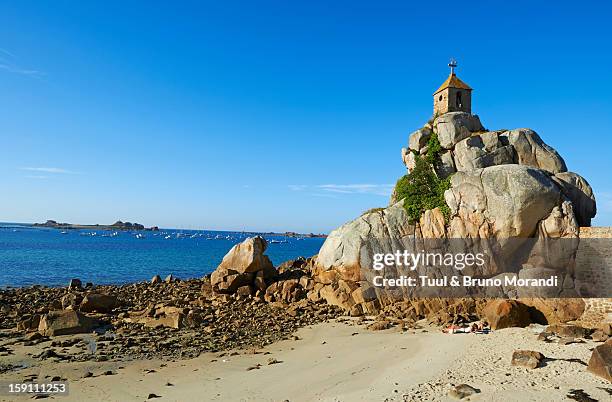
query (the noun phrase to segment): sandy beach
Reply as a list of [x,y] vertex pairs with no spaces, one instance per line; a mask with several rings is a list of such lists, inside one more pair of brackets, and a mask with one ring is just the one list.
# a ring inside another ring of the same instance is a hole
[[[69,396],[55,396],[55,400],[140,401],[149,399],[175,401],[199,400],[214,401],[375,401],[453,400],[448,394],[455,385],[466,383],[481,391],[469,400],[496,401],[563,401],[572,390],[582,390],[595,400],[608,400],[612,391],[610,384],[586,371],[586,363],[595,344],[591,341],[566,345],[539,341],[533,328],[509,328],[486,334],[444,334],[434,327],[403,331],[395,329],[371,331],[349,319],[300,328],[295,339],[278,342],[262,349],[207,353],[193,359],[172,361],[148,360],[109,362],[76,362],[56,363],[48,360],[18,371],[0,375],[0,381],[22,380],[34,374],[39,381],[57,376],[69,381]],[[514,349],[540,350],[547,358],[543,366],[532,370],[509,365]],[[12,360],[25,359],[25,352],[33,353],[32,348],[16,347]],[[16,400],[3,396],[3,401]],[[30,397],[24,396],[15,399],[24,400]]]

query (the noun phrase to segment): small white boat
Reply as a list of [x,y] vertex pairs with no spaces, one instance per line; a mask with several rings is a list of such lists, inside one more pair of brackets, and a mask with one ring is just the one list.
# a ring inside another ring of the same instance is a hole
[[66,231],[61,231],[60,234],[68,234],[68,232]]
[[139,233],[137,234],[136,234],[135,238],[140,239],[144,238],[145,237],[144,234]]
[[169,239],[172,237],[169,235],[167,235],[163,238],[165,239]]

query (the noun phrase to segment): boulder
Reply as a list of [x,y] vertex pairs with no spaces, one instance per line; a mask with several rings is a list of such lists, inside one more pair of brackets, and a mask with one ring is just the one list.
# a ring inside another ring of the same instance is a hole
[[486,305],[482,313],[484,317],[493,330],[512,327],[525,327],[532,323],[528,307],[523,303],[513,300],[493,300]]
[[83,296],[77,293],[70,292],[70,293],[65,294],[61,299],[61,305],[62,309],[70,308],[75,309],[77,309],[83,299]]
[[171,274],[170,274],[164,279],[165,283],[171,283],[175,281],[177,279]]
[[338,306],[348,311],[356,304],[352,297],[351,285],[356,287],[356,282],[340,280],[336,283],[326,285],[322,288],[319,291],[320,296],[329,304]]
[[609,340],[605,343],[594,348],[586,370],[612,383],[612,341]]
[[236,290],[236,293],[237,295],[246,297],[251,296],[254,294],[253,288],[249,285],[245,285],[240,287]]
[[315,281],[322,283],[331,283],[339,279],[356,282],[362,280],[362,270],[372,271],[373,255],[377,253],[393,252],[397,250],[409,249],[412,243],[410,237],[415,235],[415,226],[409,223],[409,218],[403,206],[403,200],[383,210],[375,210],[364,214],[358,218],[343,225],[330,233],[322,246],[317,258],[315,268]]
[[379,320],[381,321],[376,321],[368,326],[367,329],[375,331],[384,330],[388,329],[391,327],[391,323],[389,321],[385,320]]
[[32,331],[37,331],[40,323],[41,316],[38,314],[34,314],[34,315],[27,317],[25,317],[17,323],[17,328],[15,328],[19,331],[23,331],[27,332]]
[[[435,167],[436,174],[440,177],[446,178],[457,171],[455,162],[453,156],[453,152],[449,150],[445,152],[440,155],[440,161],[439,165]],[[414,168],[414,162],[413,165]]]
[[556,205],[560,204],[560,191],[551,179],[541,170],[519,165],[501,165],[465,172],[458,172],[451,177],[451,189],[447,190],[444,195],[453,217],[450,224],[451,236],[455,238],[478,237],[495,237],[499,239],[507,239],[513,237],[529,237],[535,233],[538,222],[548,216]]
[[571,324],[554,324],[550,325],[546,328],[546,332],[552,333],[560,337],[579,338],[585,338],[590,334],[590,330],[577,325]]
[[579,298],[521,298],[520,301],[533,309],[531,309],[532,316],[540,313],[541,317],[536,317],[538,322],[552,324],[565,323],[565,322],[577,320],[581,317],[585,310],[585,303],[583,299]]
[[604,332],[603,330],[599,329],[597,330],[595,330],[591,335],[591,339],[596,342],[604,342],[608,340],[609,339],[609,335]]
[[579,226],[584,227],[591,226],[591,220],[596,214],[596,201],[591,187],[585,179],[576,173],[570,172],[561,172],[556,174],[552,177],[560,187],[563,193],[573,204],[575,213]]
[[[234,246],[224,257],[221,263],[211,275],[211,283],[212,289],[215,293],[228,294],[236,293],[238,289],[244,286],[248,286],[252,289],[265,290],[268,283],[278,276],[277,270],[275,269],[267,255],[263,254],[267,246],[266,240],[258,236],[252,238],[248,238],[241,243]],[[297,264],[301,267],[308,261],[302,258],[291,262]],[[290,270],[294,269],[287,266],[286,269]],[[245,292],[244,288],[241,292]]]
[[90,312],[109,313],[115,308],[119,307],[120,303],[116,296],[112,295],[100,294],[91,293],[86,295],[83,299],[80,305],[80,311],[86,312]]
[[159,275],[155,275],[151,280],[151,284],[158,284],[162,282],[162,280],[160,276]]
[[292,260],[288,260],[280,264],[277,268],[278,274],[282,274],[286,272],[293,272],[299,270],[305,269],[310,260],[303,257],[299,257]]
[[239,273],[251,273],[274,267],[269,258],[264,253],[267,247],[267,241],[259,236],[249,238],[234,246],[224,257],[217,269],[224,269],[233,270]]
[[166,327],[168,328],[181,329],[185,327],[185,315],[179,312],[175,312],[156,318],[144,320],[143,324],[147,327],[154,328]]
[[483,136],[478,135],[474,135],[463,140],[457,143],[453,151],[455,165],[458,171],[465,171],[497,165],[512,164],[516,163],[516,159],[514,149],[510,145],[502,146],[500,145],[490,150],[486,148],[486,144],[483,140]]
[[264,299],[269,302],[280,301],[289,303],[298,301],[306,297],[306,291],[298,279],[289,279],[285,280],[282,280],[272,283],[265,291]]
[[52,311],[42,317],[40,321],[38,329],[41,334],[47,336],[65,335],[90,332],[101,325],[100,321],[73,310],[66,310]]
[[544,170],[554,174],[567,171],[566,165],[562,157],[554,149],[543,142],[537,133],[532,130],[524,128],[520,128],[506,132],[502,135],[507,138],[507,143],[513,147],[517,156],[517,162],[522,165],[530,166]]
[[236,292],[240,287],[250,285],[254,282],[255,273],[241,273],[235,270],[221,268],[217,268],[211,275],[211,283],[213,291],[217,293],[232,294]]
[[124,321],[138,323],[142,324],[146,327],[155,328],[161,328],[161,327],[178,329],[189,328],[197,328],[205,320],[200,313],[192,311],[188,308],[162,305],[154,309],[150,308],[143,311],[130,314],[129,318],[124,319]]
[[604,322],[597,325],[597,330],[598,330],[602,331],[605,335],[610,336],[612,336],[612,322]]
[[468,137],[474,132],[484,131],[484,127],[482,125],[478,116],[463,112],[449,112],[437,117],[434,121],[434,131],[437,133],[441,146],[446,149],[451,149],[458,142]]
[[427,127],[422,128],[412,133],[409,137],[409,149],[412,150],[418,151],[426,145],[430,138],[432,133],[431,129]]
[[82,283],[80,279],[76,278],[69,280],[69,282],[68,289],[72,290],[73,289],[81,289],[82,287]]
[[404,164],[409,171],[411,171],[415,168],[416,164],[416,155],[411,151],[405,148],[402,148],[402,160]]
[[207,299],[210,299],[213,295],[213,290],[210,281],[204,281],[204,282],[201,287],[201,292],[203,297]]
[[514,350],[511,361],[511,366],[519,366],[531,369],[537,368],[540,364],[544,357],[540,352],[527,350]]

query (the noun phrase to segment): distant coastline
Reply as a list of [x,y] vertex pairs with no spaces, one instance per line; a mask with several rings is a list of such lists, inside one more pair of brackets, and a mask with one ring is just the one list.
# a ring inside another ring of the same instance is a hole
[[46,227],[65,230],[91,229],[98,230],[119,230],[123,231],[128,230],[139,230],[158,231],[159,229],[156,225],[148,228],[141,224],[136,223],[117,221],[110,225],[103,225],[99,224],[89,225],[79,224],[61,223],[54,220],[48,220],[44,223],[35,223],[31,226],[40,227]]
[[257,234],[268,235],[278,236],[291,237],[298,237],[319,238],[325,238],[329,235],[325,234],[318,234],[310,233],[306,234],[294,232],[285,232],[281,233],[273,232],[263,232]]
[[[54,220],[48,220],[43,223],[33,223],[32,226],[37,227],[42,227],[53,228],[63,230],[109,230],[132,231],[134,230],[157,231],[161,230],[158,226],[146,227],[144,225],[137,223],[118,221],[110,225],[98,224],[89,225],[83,224],[61,223]],[[310,233],[301,233],[289,231],[285,232],[249,232],[242,232],[264,235],[289,237],[298,238],[326,238],[328,234],[318,233],[320,234]]]

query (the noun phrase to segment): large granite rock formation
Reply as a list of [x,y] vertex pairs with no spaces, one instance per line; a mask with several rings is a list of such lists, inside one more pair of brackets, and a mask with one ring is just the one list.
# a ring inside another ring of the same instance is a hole
[[234,294],[241,296],[255,296],[259,301],[291,303],[306,298],[307,292],[313,289],[314,285],[311,272],[312,264],[312,259],[301,258],[283,263],[276,269],[266,254],[267,242],[260,235],[252,238],[248,238],[235,246],[228,252],[221,263],[211,275],[211,288],[212,292],[225,295]]
[[247,291],[254,294],[256,287],[263,291],[267,287],[266,281],[275,277],[277,273],[273,265],[268,256],[264,254],[267,247],[266,240],[259,236],[248,238],[241,243],[235,245],[224,257],[221,263],[211,275],[211,282],[213,290],[217,293],[223,293],[230,294],[235,293],[240,287],[247,287],[242,291]]
[[[392,199],[391,206],[369,212],[331,232],[321,249],[315,264],[316,296],[348,309],[376,312],[389,300],[398,296],[372,287],[369,276],[372,271],[375,254],[393,253],[399,250],[415,250],[428,244],[424,239],[471,239],[492,241],[498,261],[489,261],[485,269],[465,272],[488,279],[507,273],[508,265],[504,261],[513,257],[519,268],[513,273],[521,278],[532,278],[547,272],[548,267],[570,258],[575,250],[573,244],[558,253],[542,252],[535,247],[523,256],[516,252],[524,246],[519,239],[578,239],[580,226],[588,226],[596,211],[594,195],[591,188],[584,178],[567,170],[564,160],[531,129],[486,131],[477,117],[461,111],[443,114],[410,135],[408,148],[402,149],[402,159],[409,170],[415,167],[415,158],[426,154],[432,135],[436,134],[442,149],[436,175],[444,177],[452,176],[450,189],[443,195],[451,213],[447,220],[439,208],[424,212],[418,222],[411,223],[401,200]],[[548,309],[551,321],[558,321],[563,315]],[[573,320],[581,309],[573,307],[575,301],[571,301]],[[518,295],[515,290],[503,289],[504,294]],[[574,295],[571,291],[564,289],[563,297]],[[539,295],[524,295],[538,300]],[[465,249],[474,246],[465,243]]]

